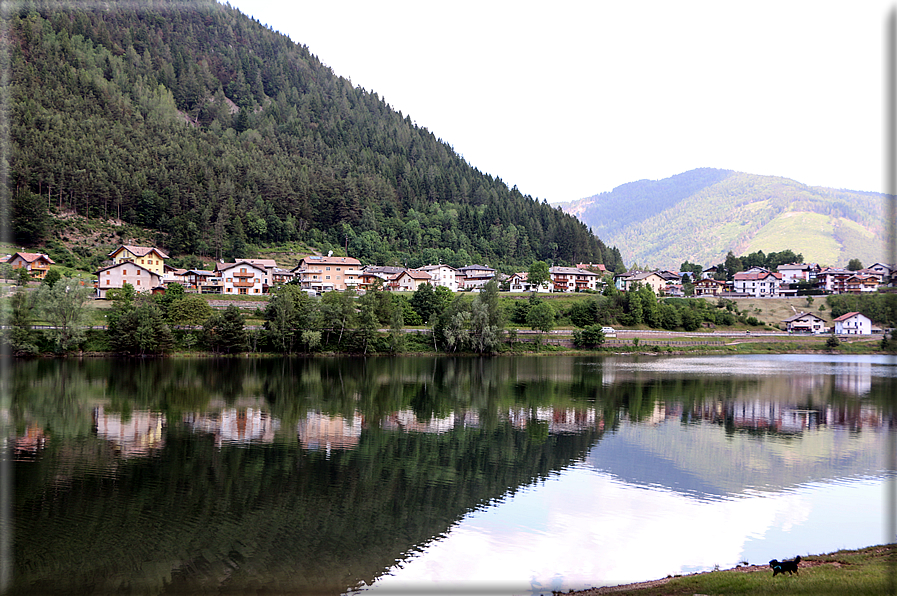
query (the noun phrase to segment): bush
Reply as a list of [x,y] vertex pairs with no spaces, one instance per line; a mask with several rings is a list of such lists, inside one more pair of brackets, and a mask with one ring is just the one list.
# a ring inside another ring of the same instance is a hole
[[574,330],[573,337],[574,346],[581,348],[595,348],[601,346],[605,341],[605,336],[600,325],[590,325],[581,330]]

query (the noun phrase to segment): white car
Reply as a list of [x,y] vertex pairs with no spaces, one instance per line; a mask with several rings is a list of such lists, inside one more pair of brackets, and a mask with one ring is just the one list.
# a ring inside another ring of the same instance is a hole
[[616,332],[615,331],[612,327],[602,327],[602,333],[606,336],[615,336]]

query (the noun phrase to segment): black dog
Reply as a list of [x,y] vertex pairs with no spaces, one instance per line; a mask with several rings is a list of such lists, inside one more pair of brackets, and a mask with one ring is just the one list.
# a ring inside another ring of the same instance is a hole
[[797,556],[793,560],[779,561],[774,559],[769,562],[770,567],[773,569],[773,577],[780,573],[783,574],[787,572],[790,574],[799,574],[798,567],[801,557]]

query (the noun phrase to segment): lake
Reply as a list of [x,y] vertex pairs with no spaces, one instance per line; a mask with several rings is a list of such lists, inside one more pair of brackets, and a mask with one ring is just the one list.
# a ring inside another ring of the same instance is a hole
[[451,593],[540,594],[624,583],[893,541],[889,452],[893,452],[895,360],[879,356],[758,355],[754,356],[575,356],[470,358],[63,360],[15,361],[6,373],[2,423],[7,446],[0,493],[15,496],[2,513],[1,580],[10,594],[310,594],[447,592]]

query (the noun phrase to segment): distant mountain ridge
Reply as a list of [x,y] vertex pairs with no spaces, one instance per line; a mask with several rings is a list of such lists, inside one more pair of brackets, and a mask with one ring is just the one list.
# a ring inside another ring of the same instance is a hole
[[883,260],[886,234],[883,194],[808,186],[790,179],[709,168],[699,168],[661,180],[643,180],[624,184],[610,191],[579,200],[557,204],[562,210],[579,218],[609,245],[618,247],[626,264],[672,269],[687,261],[708,266],[723,262],[729,250],[740,256],[761,250],[767,253],[788,249],[803,254],[805,261],[842,267],[852,258],[858,258],[865,264]]

